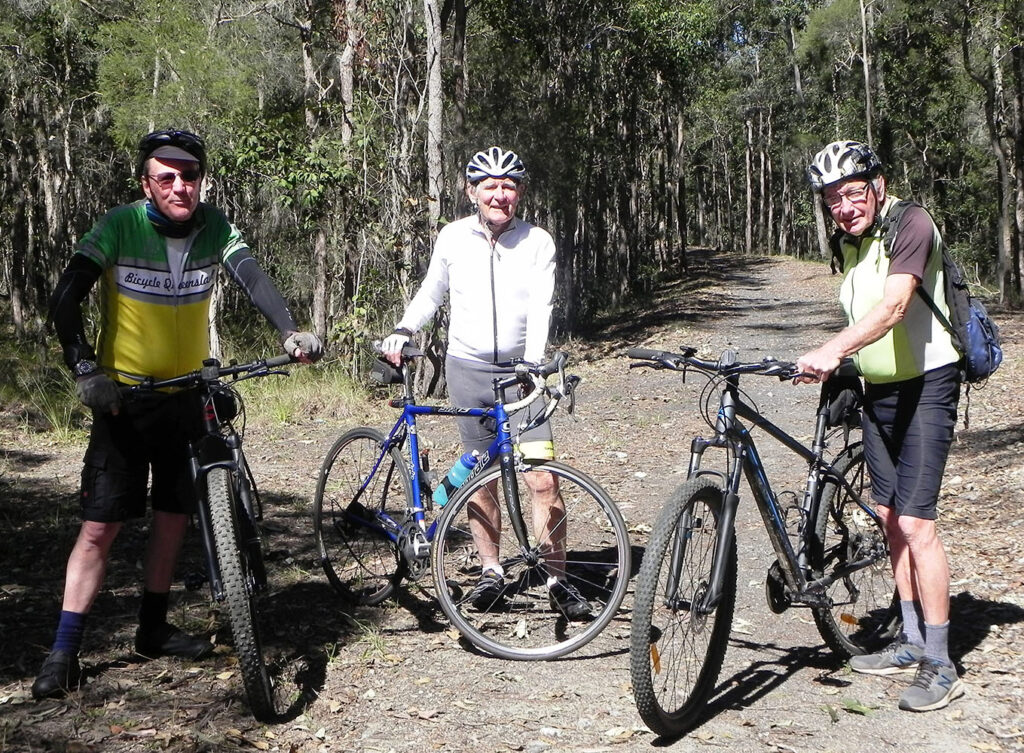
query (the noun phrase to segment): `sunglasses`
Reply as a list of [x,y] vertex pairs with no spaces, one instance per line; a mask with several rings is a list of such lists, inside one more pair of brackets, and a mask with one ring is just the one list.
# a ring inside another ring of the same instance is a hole
[[198,169],[189,169],[177,173],[167,172],[156,174],[150,174],[145,177],[154,182],[162,189],[166,189],[170,188],[174,185],[176,178],[180,177],[184,183],[193,183],[199,180],[203,173]]

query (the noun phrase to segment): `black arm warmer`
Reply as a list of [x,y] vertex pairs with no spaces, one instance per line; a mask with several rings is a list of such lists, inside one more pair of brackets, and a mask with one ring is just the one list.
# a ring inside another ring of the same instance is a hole
[[49,301],[49,315],[63,350],[64,361],[71,369],[79,361],[84,359],[95,360],[95,350],[86,338],[81,308],[81,304],[103,272],[99,265],[81,254],[75,253],[58,281]]
[[233,253],[223,265],[233,280],[240,285],[263,315],[280,333],[282,342],[290,332],[298,331],[298,327],[279,291],[247,249]]

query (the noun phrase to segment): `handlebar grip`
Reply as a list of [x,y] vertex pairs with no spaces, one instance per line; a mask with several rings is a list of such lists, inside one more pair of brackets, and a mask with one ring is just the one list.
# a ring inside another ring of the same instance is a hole
[[266,359],[265,363],[268,368],[275,368],[295,362],[294,357],[288,354],[283,354]]
[[639,347],[631,347],[627,349],[627,356],[632,359],[649,360],[661,361],[669,354],[665,351]]

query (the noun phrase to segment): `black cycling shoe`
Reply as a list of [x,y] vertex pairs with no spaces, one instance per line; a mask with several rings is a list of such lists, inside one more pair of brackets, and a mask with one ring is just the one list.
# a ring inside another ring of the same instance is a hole
[[161,656],[172,656],[192,660],[196,660],[207,656],[213,652],[214,646],[209,640],[187,634],[175,626],[165,623],[159,629],[144,632],[141,627],[137,630],[135,640],[135,649],[137,653],[148,658],[155,658]]
[[62,697],[72,690],[77,690],[80,684],[81,672],[77,656],[66,651],[60,650],[54,650],[45,660],[31,688],[32,696],[37,700]]

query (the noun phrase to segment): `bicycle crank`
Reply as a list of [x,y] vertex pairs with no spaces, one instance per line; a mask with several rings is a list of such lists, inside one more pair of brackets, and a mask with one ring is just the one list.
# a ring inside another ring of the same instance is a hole
[[398,538],[398,544],[399,550],[408,567],[408,574],[409,580],[417,581],[429,567],[430,561],[430,545],[415,519],[409,519],[403,525]]
[[766,595],[768,606],[773,613],[780,614],[787,610],[792,604],[792,600],[787,588],[780,565],[776,559],[769,569],[766,581]]

